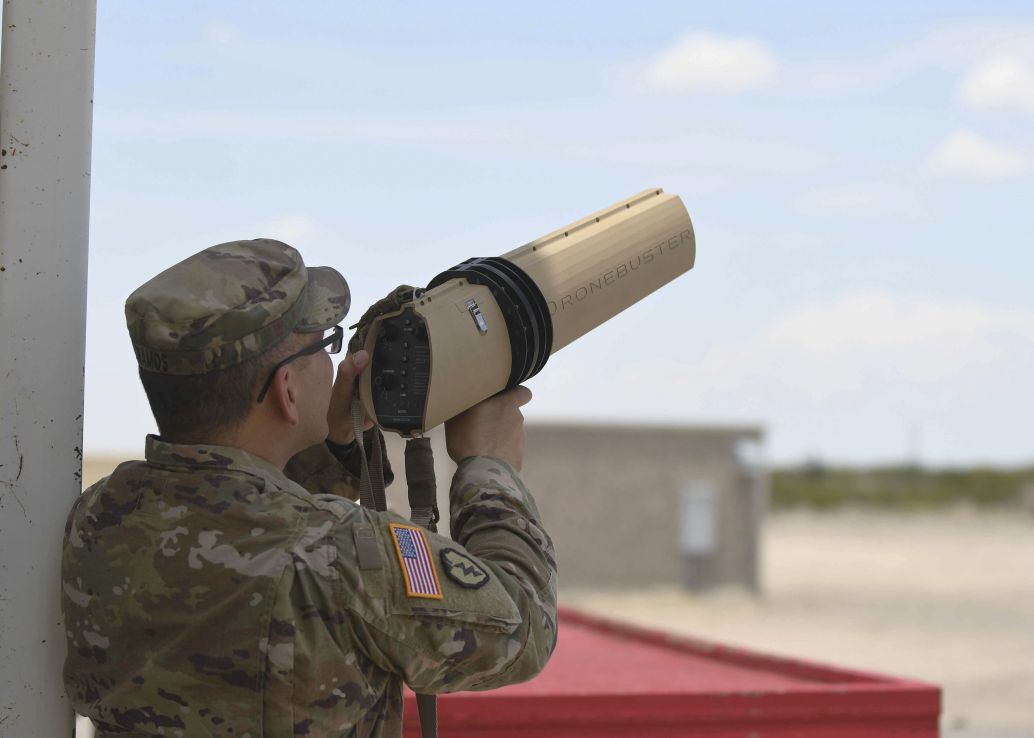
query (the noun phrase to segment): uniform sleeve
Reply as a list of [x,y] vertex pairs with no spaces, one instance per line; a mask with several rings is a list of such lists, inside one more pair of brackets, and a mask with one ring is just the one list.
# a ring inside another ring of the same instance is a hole
[[472,457],[461,462],[449,491],[453,540],[428,532],[391,513],[365,513],[375,539],[384,565],[377,569],[371,546],[365,555],[356,546],[359,587],[367,595],[383,594],[383,607],[370,608],[354,625],[358,644],[379,667],[400,675],[416,692],[431,693],[489,689],[525,681],[541,671],[555,647],[557,630],[557,580],[553,544],[541,524],[535,503],[516,473],[504,462],[488,457]]
[[[288,478],[304,487],[312,494],[332,494],[354,500],[358,500],[361,474],[361,462],[360,451],[357,444],[337,454],[325,443],[320,443],[303,450],[289,460],[283,472]],[[385,486],[394,480],[382,437],[381,444]],[[364,433],[364,444],[368,457],[372,449],[372,434],[381,432],[376,427]]]

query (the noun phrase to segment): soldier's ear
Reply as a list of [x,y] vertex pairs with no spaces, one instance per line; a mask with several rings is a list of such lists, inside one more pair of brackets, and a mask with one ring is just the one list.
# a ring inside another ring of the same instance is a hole
[[272,406],[285,422],[293,426],[298,424],[300,417],[296,394],[292,384],[294,377],[291,371],[291,366],[287,365],[277,370],[267,398],[272,402]]

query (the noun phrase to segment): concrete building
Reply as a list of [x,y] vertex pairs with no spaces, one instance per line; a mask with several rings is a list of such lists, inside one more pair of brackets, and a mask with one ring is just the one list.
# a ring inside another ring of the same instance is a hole
[[[522,476],[535,495],[544,520],[555,540],[563,587],[620,588],[680,583],[692,591],[733,584],[756,591],[760,589],[760,528],[768,497],[768,478],[760,457],[764,431],[757,427],[577,425],[528,424],[526,461]],[[388,439],[390,460],[398,476],[388,495],[391,508],[407,514],[402,440],[393,435]],[[443,432],[439,429],[432,433],[439,483],[439,506],[447,520],[447,484],[455,467],[445,453]]]

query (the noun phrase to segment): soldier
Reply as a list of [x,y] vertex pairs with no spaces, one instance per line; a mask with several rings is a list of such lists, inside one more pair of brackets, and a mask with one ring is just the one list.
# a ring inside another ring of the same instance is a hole
[[459,464],[450,489],[451,540],[356,504],[359,454],[348,415],[354,378],[369,361],[364,351],[344,358],[334,380],[330,354],[339,351],[350,296],[344,278],[330,267],[306,268],[298,251],[278,241],[260,239],[212,246],[161,273],[135,291],[125,303],[128,328],[160,435],[146,437],[145,461],[127,462],[82,494],[69,514],[63,551],[62,598],[68,650],[63,683],[75,709],[95,722],[99,736],[401,736],[402,682],[423,693],[489,689],[525,680],[542,670],[556,641],[556,572],[553,548],[531,496],[518,476],[523,454],[522,406],[531,396],[524,387],[485,401],[445,425],[449,455]]

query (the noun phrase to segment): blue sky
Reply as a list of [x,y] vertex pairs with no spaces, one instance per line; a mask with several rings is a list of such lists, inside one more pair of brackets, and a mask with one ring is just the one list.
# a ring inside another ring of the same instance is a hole
[[352,284],[355,313],[400,282],[421,283],[468,256],[498,254],[645,188],[659,186],[682,196],[698,230],[698,268],[555,356],[530,385],[536,396],[526,413],[530,419],[594,419],[627,422],[759,422],[769,430],[769,457],[781,462],[813,457],[854,462],[895,461],[915,453],[934,464],[1029,462],[1034,455],[1029,422],[1034,415],[1034,209],[1027,205],[1034,172],[1034,10],[1020,3],[757,3],[383,4],[228,2],[145,3],[109,0],[99,5],[87,361],[86,451],[137,451],[153,425],[138,383],[120,309],[129,291],[158,271],[210,244],[240,238],[274,236],[300,247],[308,263],[337,266]]

